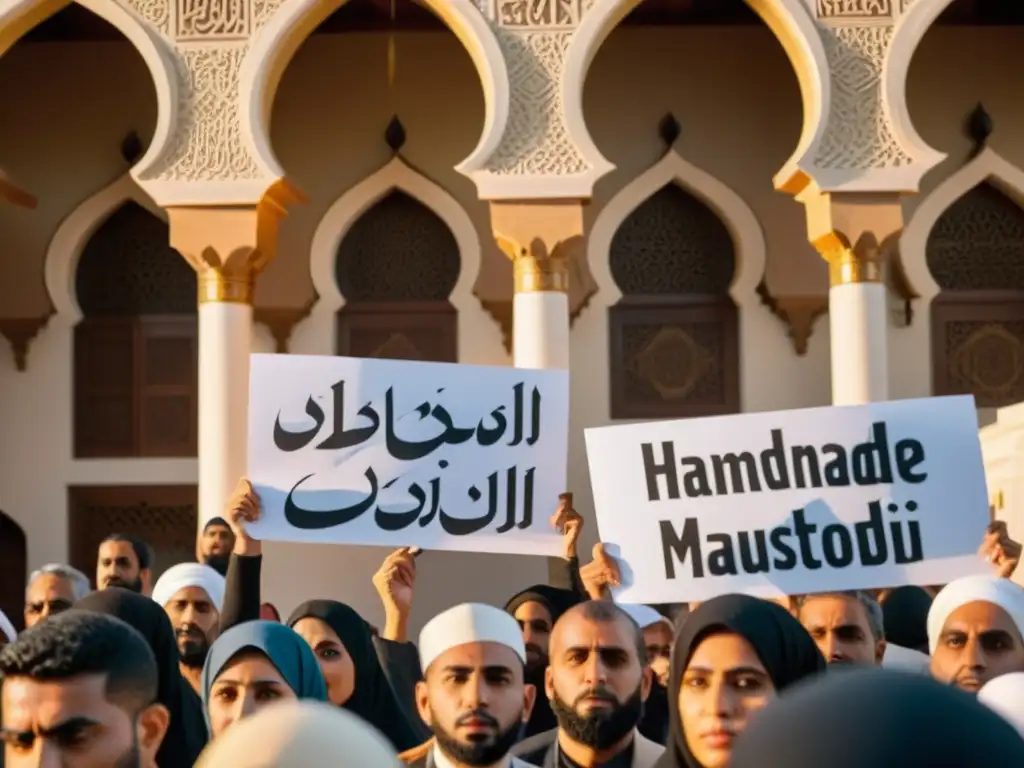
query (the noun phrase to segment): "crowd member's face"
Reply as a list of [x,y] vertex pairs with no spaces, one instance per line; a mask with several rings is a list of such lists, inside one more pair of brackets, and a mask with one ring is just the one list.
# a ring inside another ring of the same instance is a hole
[[694,651],[684,672],[678,696],[678,709],[688,748],[702,768],[722,768],[729,763],[734,740],[747,726],[751,717],[766,706],[775,695],[774,687],[763,665],[751,645],[739,635],[723,633],[706,637]]
[[1021,634],[1008,614],[1000,607],[988,602],[978,601],[962,605],[946,619],[936,649],[932,654],[931,675],[940,682],[951,684],[975,694],[987,681],[1004,674],[1024,671],[1024,645]]
[[127,541],[105,541],[100,545],[97,564],[96,584],[98,589],[105,589],[109,587],[122,587],[138,593],[142,593],[143,585],[142,575],[139,562],[131,543]]
[[640,720],[643,704],[649,694],[653,675],[645,660],[639,658],[635,638],[635,629],[623,619],[595,623],[577,613],[566,614],[557,625],[551,639],[550,663],[545,676],[546,691],[561,729],[574,741],[596,750],[605,750],[614,746],[629,734]]
[[24,616],[26,628],[31,627],[48,616],[62,612],[71,608],[75,600],[72,584],[69,580],[53,574],[45,574],[36,578],[28,587],[24,612]]
[[667,685],[670,668],[670,659],[673,641],[673,632],[663,621],[643,629],[644,640],[647,656],[647,661],[659,683],[663,686]]
[[225,525],[213,524],[204,529],[201,540],[201,551],[204,556],[229,556],[234,545],[234,537],[230,529]]
[[221,671],[211,687],[207,708],[213,737],[220,736],[232,723],[254,714],[266,705],[277,701],[297,698],[276,667],[263,653],[256,651],[238,653]]
[[317,658],[328,689],[328,699],[337,706],[343,706],[354,693],[356,681],[356,671],[353,659],[336,633],[322,620],[311,617],[306,617],[297,622],[292,629],[303,638],[314,652]]
[[461,765],[472,766],[490,766],[498,763],[518,740],[522,724],[529,718],[536,693],[535,687],[524,685],[523,663],[511,648],[495,643],[473,643],[451,648],[431,663],[424,681],[417,684],[416,690],[418,711],[422,719],[429,724],[442,751]]
[[807,598],[800,609],[798,618],[811,636],[828,663],[880,664],[885,651],[885,640],[876,641],[872,634],[865,606],[857,598],[841,595],[823,595]]
[[12,677],[4,681],[2,691],[2,731],[6,747],[6,768],[156,768],[155,756],[169,724],[169,713],[160,704],[153,704],[136,713],[126,711],[106,697],[106,679],[104,675],[85,675],[61,681],[38,681],[22,677]]
[[198,587],[186,587],[174,594],[164,607],[174,628],[180,657],[183,663],[188,667],[197,668],[203,665],[211,645],[218,635],[219,614],[213,605],[206,591]]
[[550,638],[553,624],[553,619],[550,612],[543,604],[536,602],[525,602],[517,608],[514,615],[522,630],[527,657],[527,666],[532,669],[542,668],[548,665],[548,655]]

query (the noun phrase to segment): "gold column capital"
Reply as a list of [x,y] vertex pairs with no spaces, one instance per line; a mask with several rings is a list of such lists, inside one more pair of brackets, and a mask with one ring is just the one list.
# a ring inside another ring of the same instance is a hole
[[497,235],[496,240],[500,249],[513,262],[514,276],[514,293],[542,292],[542,291],[567,293],[569,284],[569,264],[565,254],[557,249],[554,253],[548,254],[541,243],[534,243],[534,252],[509,238]]
[[849,284],[882,283],[885,278],[885,259],[895,248],[903,222],[901,196],[895,193],[823,191],[812,185],[796,196],[805,205],[809,241],[829,265],[830,281],[831,286]]
[[289,206],[306,200],[303,195],[283,179],[269,188],[260,202],[248,205],[216,205],[176,206],[167,208],[170,227],[170,243],[189,263],[197,273],[198,300],[199,304],[216,302],[252,305],[257,277],[276,255],[279,225]]
[[876,245],[864,244],[857,248],[847,244],[847,238],[840,233],[834,232],[820,237],[811,243],[829,265],[830,285],[835,286],[847,284],[868,283],[881,283],[884,279],[884,256],[881,248]]
[[548,292],[568,293],[570,285],[569,275],[574,250],[583,246],[583,202],[579,200],[532,201],[526,200],[490,201],[492,228],[495,240],[501,250],[513,263],[515,293]]

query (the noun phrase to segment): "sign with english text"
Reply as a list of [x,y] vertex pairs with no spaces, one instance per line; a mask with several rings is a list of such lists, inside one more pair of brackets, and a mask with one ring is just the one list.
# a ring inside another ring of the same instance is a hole
[[945,583],[965,575],[990,572],[976,552],[989,524],[988,500],[973,397],[937,398],[603,427],[584,431],[600,537],[609,553],[619,558],[623,581],[614,598],[622,602],[656,603],[700,601],[735,591],[765,597],[831,591]]
[[566,486],[568,414],[568,372],[340,357],[257,354],[251,357],[248,475],[261,500],[263,517],[249,529],[253,538],[282,541],[418,547],[425,549],[541,555],[559,555],[562,541],[548,520]]

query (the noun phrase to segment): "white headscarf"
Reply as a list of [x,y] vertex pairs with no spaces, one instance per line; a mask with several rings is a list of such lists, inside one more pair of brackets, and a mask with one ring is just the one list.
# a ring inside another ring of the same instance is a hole
[[949,616],[962,606],[975,602],[987,602],[1002,608],[1010,617],[1020,634],[1024,637],[1024,589],[1009,580],[987,575],[965,577],[954,581],[940,591],[932,603],[927,619],[927,628],[930,653],[934,653],[939,643],[943,627]]
[[224,577],[207,565],[196,563],[182,563],[172,567],[163,573],[153,588],[152,599],[164,608],[177,592],[185,588],[194,587],[203,589],[218,612],[222,611],[226,584]]
[[337,706],[309,700],[291,700],[266,706],[252,716],[236,722],[204,750],[196,764],[196,768],[312,768],[329,765],[333,768],[402,768],[392,746],[380,733],[359,717]]
[[0,610],[0,634],[6,636],[8,642],[14,643],[17,638],[17,633],[13,624],[2,610]]
[[1024,672],[1016,672],[1003,675],[991,680],[981,688],[977,699],[1001,716],[1014,727],[1024,737]]

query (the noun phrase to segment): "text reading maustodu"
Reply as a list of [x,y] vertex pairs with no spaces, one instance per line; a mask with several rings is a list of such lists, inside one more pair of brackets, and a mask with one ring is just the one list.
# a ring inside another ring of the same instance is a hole
[[976,552],[990,517],[973,397],[948,397],[586,429],[586,442],[601,541],[622,559],[623,584],[615,599],[631,602],[668,602],[705,599],[732,591],[764,596],[945,582],[986,569]]

